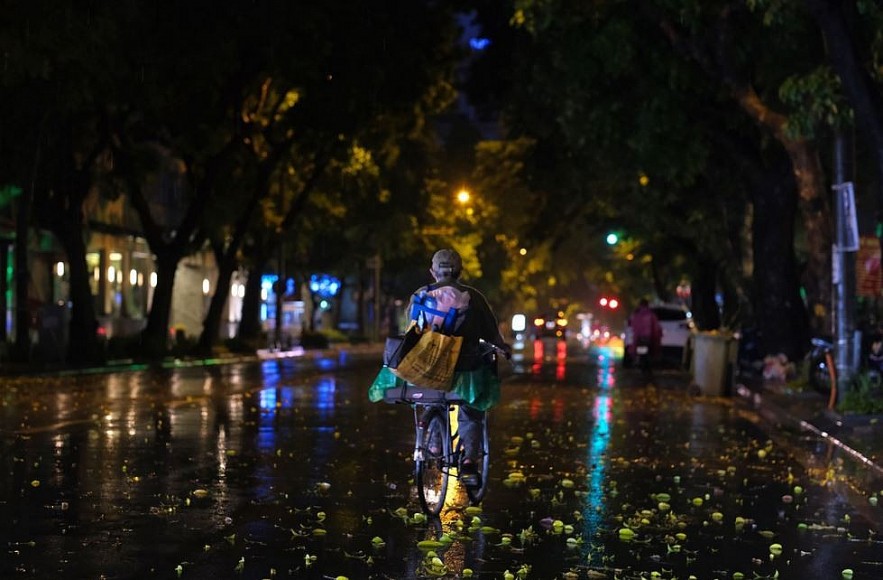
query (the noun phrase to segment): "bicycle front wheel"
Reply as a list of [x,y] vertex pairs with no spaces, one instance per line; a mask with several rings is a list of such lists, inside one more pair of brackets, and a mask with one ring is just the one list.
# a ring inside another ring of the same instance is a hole
[[449,481],[449,471],[448,460],[451,456],[451,441],[447,429],[447,424],[440,411],[436,410],[431,410],[423,417],[424,425],[422,432],[422,440],[418,442],[418,451],[415,463],[415,479],[420,503],[424,511],[431,515],[438,515],[444,503]]

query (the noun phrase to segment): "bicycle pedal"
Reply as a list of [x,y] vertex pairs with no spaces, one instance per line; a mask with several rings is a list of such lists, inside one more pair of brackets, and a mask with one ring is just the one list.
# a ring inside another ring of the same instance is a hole
[[462,484],[467,487],[476,488],[481,486],[481,476],[477,473],[469,473],[460,475],[459,479]]

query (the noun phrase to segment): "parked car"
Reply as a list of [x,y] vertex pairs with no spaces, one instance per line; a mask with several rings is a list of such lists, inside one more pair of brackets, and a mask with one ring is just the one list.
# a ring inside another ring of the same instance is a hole
[[[681,362],[692,333],[695,327],[690,311],[681,305],[663,304],[651,305],[651,309],[656,315],[662,328],[661,347],[661,356],[666,360]],[[630,366],[631,362],[628,353],[633,342],[632,328],[627,324],[624,336],[624,366]]]

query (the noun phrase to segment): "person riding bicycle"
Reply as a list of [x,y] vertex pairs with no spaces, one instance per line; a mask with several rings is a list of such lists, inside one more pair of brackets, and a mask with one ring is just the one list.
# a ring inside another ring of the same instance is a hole
[[[417,289],[412,295],[408,310],[410,316],[414,302],[428,294],[434,297],[439,309],[456,308],[458,312],[451,335],[463,337],[455,369],[451,390],[468,402],[458,408],[459,435],[464,457],[461,480],[468,485],[474,485],[476,480],[475,464],[480,454],[480,440],[486,411],[491,408],[500,400],[500,381],[495,369],[486,360],[486,348],[482,348],[481,341],[488,342],[503,350],[508,359],[511,355],[511,347],[504,340],[499,330],[496,317],[484,295],[475,288],[462,283],[459,279],[462,273],[462,260],[459,253],[451,249],[440,249],[433,255],[429,271],[435,282]],[[401,381],[385,368],[378,375],[369,391],[369,400],[382,401],[384,389],[401,386]]]

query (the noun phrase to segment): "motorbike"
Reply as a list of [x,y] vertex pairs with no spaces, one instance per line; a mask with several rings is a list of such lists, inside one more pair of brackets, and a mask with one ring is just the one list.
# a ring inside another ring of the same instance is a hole
[[635,366],[641,370],[645,377],[652,378],[651,356],[650,341],[646,339],[639,339],[635,346]]
[[831,367],[833,363],[833,342],[829,339],[821,337],[813,337],[811,340],[811,349],[807,355],[808,365],[808,382],[811,387],[822,393],[827,394],[831,393],[832,383],[832,378]]

